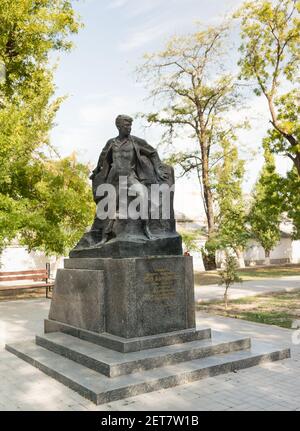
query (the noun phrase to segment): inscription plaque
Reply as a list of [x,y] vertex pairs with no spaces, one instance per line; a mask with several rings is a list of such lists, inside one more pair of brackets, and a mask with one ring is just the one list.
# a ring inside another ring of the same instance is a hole
[[176,296],[176,289],[175,282],[180,279],[179,275],[174,272],[170,271],[165,268],[159,268],[152,272],[149,272],[144,275],[144,282],[149,288],[146,298],[151,301],[158,301],[166,299],[170,299]]

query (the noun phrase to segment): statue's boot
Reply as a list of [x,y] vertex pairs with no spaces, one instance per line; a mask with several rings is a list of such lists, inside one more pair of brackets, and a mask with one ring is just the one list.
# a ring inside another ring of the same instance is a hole
[[106,236],[104,236],[100,242],[99,242],[95,245],[96,247],[104,245],[108,240],[108,237]]
[[156,239],[156,235],[155,237],[150,231],[148,224],[146,223],[144,227],[144,232],[146,236],[149,240],[153,240]]

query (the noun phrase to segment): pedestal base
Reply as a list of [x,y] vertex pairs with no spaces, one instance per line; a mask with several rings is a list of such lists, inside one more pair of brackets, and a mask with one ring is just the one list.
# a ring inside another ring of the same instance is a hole
[[35,340],[10,345],[6,345],[6,349],[42,371],[95,403],[100,404],[140,394],[191,382],[208,377],[235,371],[257,365],[267,361],[281,360],[290,357],[290,350],[286,348],[280,348],[256,342],[251,344],[250,339],[224,334],[214,333],[212,338],[141,351],[134,353],[120,353],[94,344],[60,332],[56,332],[47,335],[37,336]]
[[6,345],[6,349],[97,404],[108,402],[221,374],[257,365],[266,361],[279,360],[290,357],[290,349],[278,348],[256,342],[252,344],[249,338],[214,332],[212,338],[210,328],[195,328],[194,296],[192,258],[179,256],[121,259],[67,259],[64,268],[58,271],[49,317],[45,322],[45,334],[36,336],[36,340]]
[[68,259],[65,263],[65,269],[58,270],[49,316],[51,321],[67,324],[78,328],[100,333],[104,332],[127,339],[195,328],[195,316],[193,274],[192,258],[179,256],[148,257],[120,259]]

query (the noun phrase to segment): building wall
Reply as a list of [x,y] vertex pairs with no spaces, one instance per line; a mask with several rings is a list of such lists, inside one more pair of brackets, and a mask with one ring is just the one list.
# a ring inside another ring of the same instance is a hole
[[[199,237],[198,241],[195,241],[195,245],[197,246],[199,250],[205,245],[206,240],[206,236],[199,236],[199,230],[204,229],[203,222],[202,220],[187,220],[183,218],[178,218],[176,224],[176,228],[178,233],[185,232],[193,232]],[[193,258],[193,265],[195,271],[203,271],[205,270],[203,262],[202,255],[200,251],[194,251],[188,250],[183,241],[183,252],[189,251]]]
[[45,268],[46,263],[50,262],[50,268],[51,276],[55,277],[56,270],[63,267],[63,257],[57,258],[55,256],[49,257],[45,256],[45,254],[41,252],[30,252],[29,254],[25,247],[15,245],[6,248],[1,255],[0,259],[1,267],[1,271],[18,271],[30,269],[36,269]]
[[[287,238],[283,237],[280,241],[276,247],[271,251],[270,255],[270,259],[271,263],[287,263],[292,262],[296,257],[298,251],[300,257],[300,248],[294,251],[293,252],[294,242],[291,238]],[[252,263],[263,263],[265,259],[265,252],[262,246],[258,242],[251,240],[244,254],[245,262],[247,264]]]
[[292,242],[292,263],[300,263],[300,240],[297,240]]
[[[34,252],[28,253],[26,248],[15,245],[6,248],[0,257],[1,271],[15,271],[38,268],[36,269],[44,268],[47,262],[50,262],[51,276],[55,277],[56,270],[63,267],[63,261],[64,257],[56,258],[55,256],[49,257],[45,256],[42,252]],[[289,238],[282,238],[279,244],[270,254],[271,263],[283,263],[287,262],[296,263],[300,263],[300,240],[296,241],[293,241]],[[256,242],[251,240],[244,254],[246,264],[250,264],[252,262],[258,264],[263,264],[265,257],[264,249]],[[201,252],[192,251],[194,270],[197,271],[203,271],[205,270],[202,258]],[[223,257],[222,253],[217,253],[217,258],[218,266],[220,266]],[[205,238],[201,238],[197,243],[200,249],[205,243]]]

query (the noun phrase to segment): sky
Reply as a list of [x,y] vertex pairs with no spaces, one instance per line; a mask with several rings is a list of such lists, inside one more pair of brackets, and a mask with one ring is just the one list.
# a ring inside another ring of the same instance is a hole
[[[51,134],[51,141],[63,158],[75,151],[79,160],[89,164],[93,168],[103,147],[108,139],[117,134],[114,123],[115,118],[118,114],[123,113],[133,116],[138,112],[148,112],[150,105],[146,99],[147,93],[141,83],[136,82],[135,68],[142,63],[144,54],[162,49],[171,36],[193,32],[196,28],[195,23],[216,24],[241,4],[242,0],[77,0],[72,3],[84,26],[73,38],[75,48],[69,53],[55,56],[59,61],[55,77],[57,88],[57,95],[68,95],[57,114],[56,125]],[[240,134],[239,143],[242,157],[248,160],[244,188],[246,193],[250,192],[263,162],[259,145],[268,125],[268,113],[265,99],[254,96],[247,102],[247,107],[243,110],[232,114],[238,118],[244,118],[247,114],[253,128]],[[199,197],[199,188],[196,179],[179,179],[176,184],[175,207],[178,211],[186,207],[189,217],[202,218],[203,212]],[[157,127],[145,128],[141,119],[134,121],[132,133],[147,140],[149,144],[155,147],[159,144],[160,131]],[[279,164],[283,171],[286,167],[286,162],[281,160]]]

